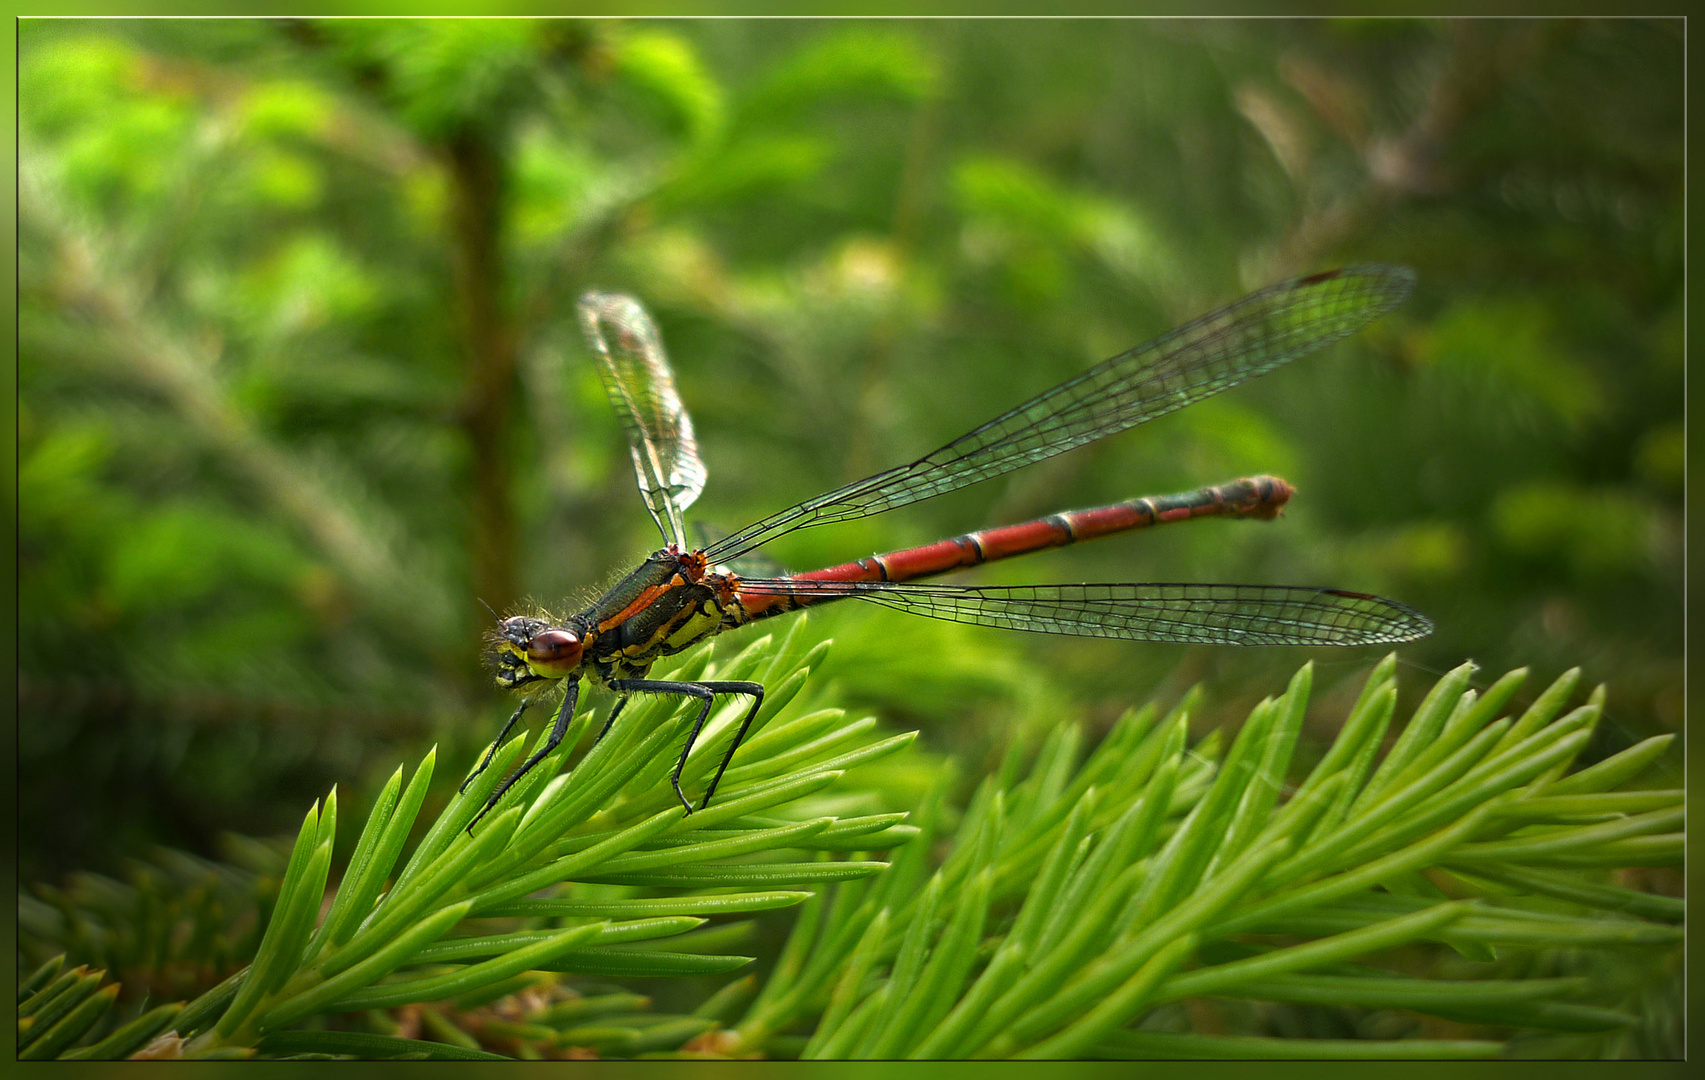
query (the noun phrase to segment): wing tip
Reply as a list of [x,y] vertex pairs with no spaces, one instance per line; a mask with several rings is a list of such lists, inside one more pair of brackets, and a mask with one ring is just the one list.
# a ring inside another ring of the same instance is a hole
[[1353,277],[1364,280],[1367,291],[1380,295],[1375,309],[1382,315],[1403,303],[1413,291],[1418,279],[1415,271],[1408,267],[1395,264],[1366,263],[1347,266],[1333,273],[1337,276]]
[[1370,307],[1370,319],[1379,317],[1403,303],[1412,292],[1417,282],[1417,275],[1411,268],[1397,264],[1359,263],[1319,272],[1296,279],[1289,287],[1304,288],[1341,280],[1344,289],[1376,297]]
[[1373,594],[1339,589],[1324,589],[1324,593],[1382,609],[1385,617],[1379,625],[1368,628],[1367,637],[1355,644],[1400,644],[1419,640],[1429,636],[1437,629],[1434,621],[1423,613],[1403,603]]

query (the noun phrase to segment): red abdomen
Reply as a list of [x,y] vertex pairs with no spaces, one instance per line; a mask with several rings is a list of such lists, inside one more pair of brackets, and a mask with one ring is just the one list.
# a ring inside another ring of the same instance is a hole
[[[1203,516],[1274,518],[1295,490],[1281,478],[1263,475],[1167,496],[1138,498],[1102,507],[1064,512],[1022,523],[989,529],[922,546],[869,557],[833,567],[792,575],[792,579],[812,581],[905,581],[1120,532]],[[832,596],[790,596],[780,582],[766,582],[761,594],[750,590],[743,595],[745,612],[751,620],[842,597]]]

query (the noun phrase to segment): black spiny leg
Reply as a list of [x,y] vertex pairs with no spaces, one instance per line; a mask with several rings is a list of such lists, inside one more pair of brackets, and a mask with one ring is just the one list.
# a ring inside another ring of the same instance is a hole
[[751,682],[721,682],[704,684],[719,693],[747,694],[753,696],[753,701],[717,771],[707,789],[700,810],[705,809],[751,724],[763,701],[764,688],[762,684]]
[[605,724],[594,741],[594,746],[605,737],[611,729],[620,713],[629,700],[626,696],[618,698]]
[[458,791],[462,794],[471,782],[485,771],[494,757],[495,752],[509,732],[515,726],[531,703],[531,699],[523,699],[519,706],[509,718],[489,747],[487,752],[481,762],[464,780]]
[[756,699],[738,731],[735,741],[711,785],[700,808],[705,808],[716,785],[757,710],[762,698],[763,685],[751,682],[683,682],[664,680],[626,679],[609,681],[608,686],[618,694],[645,693],[673,694],[700,699],[704,704],[694,724],[671,777],[672,785],[678,797],[689,814],[694,810],[681,788],[680,777],[692,749],[714,703],[715,695],[721,693],[748,694]]
[[672,774],[672,784],[687,813],[691,814],[693,807],[680,788],[679,778],[688,756],[700,730],[714,702],[714,693],[706,687],[696,683],[662,680],[623,679],[609,681],[607,685],[618,694],[626,695],[637,692],[647,693],[674,694],[701,699],[704,703],[699,716],[695,722],[679,760]]
[[550,735],[545,744],[500,784],[487,800],[485,805],[468,824],[467,831],[471,834],[473,828],[497,803],[506,792],[545,757],[558,747],[563,739],[574,712],[580,687],[578,677],[569,681],[562,703],[555,718]]

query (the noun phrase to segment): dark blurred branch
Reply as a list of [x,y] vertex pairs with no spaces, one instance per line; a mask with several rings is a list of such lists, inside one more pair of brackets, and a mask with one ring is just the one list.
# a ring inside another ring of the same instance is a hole
[[[460,416],[471,447],[469,536],[471,581],[476,596],[502,611],[518,597],[514,565],[516,528],[512,494],[512,471],[506,446],[517,391],[515,327],[503,308],[506,277],[503,259],[504,163],[500,149],[482,132],[467,127],[450,138],[445,145],[451,179],[450,224],[454,291],[462,349],[468,364],[467,390]],[[475,603],[470,609],[476,624],[485,625],[485,614]]]
[[[488,622],[483,602],[502,611],[519,597],[515,567],[517,526],[512,488],[513,472],[508,451],[518,385],[516,366],[518,331],[506,304],[505,227],[505,131],[507,116],[469,118],[434,145],[447,165],[450,191],[448,214],[453,297],[460,347],[468,370],[458,419],[469,441],[468,499],[469,579],[472,591],[464,612],[476,634]],[[324,51],[329,43],[319,26],[311,20],[292,19],[279,23],[284,36],[306,51]],[[382,65],[353,63],[344,57],[343,64],[363,89],[379,99],[394,89]],[[416,141],[398,133],[395,149],[383,157],[411,167]]]

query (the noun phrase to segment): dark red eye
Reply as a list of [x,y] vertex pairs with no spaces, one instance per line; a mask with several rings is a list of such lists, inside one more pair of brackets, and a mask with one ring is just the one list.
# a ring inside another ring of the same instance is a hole
[[582,650],[582,641],[576,633],[560,628],[551,628],[534,635],[527,643],[526,654],[529,662],[554,666],[577,664]]

